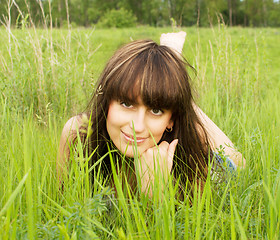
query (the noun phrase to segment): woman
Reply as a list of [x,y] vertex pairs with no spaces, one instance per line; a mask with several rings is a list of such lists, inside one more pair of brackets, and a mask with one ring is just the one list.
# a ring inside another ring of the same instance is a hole
[[[194,185],[196,183],[203,184],[208,172],[208,165],[212,164],[211,159],[215,158],[214,153],[217,148],[223,147],[226,155],[231,158],[230,164],[234,166],[245,166],[245,161],[240,153],[235,150],[232,143],[228,138],[195,104],[192,95],[189,76],[186,67],[193,68],[180,56],[185,37],[185,32],[162,35],[161,46],[150,40],[134,41],[120,48],[108,62],[98,82],[92,98],[85,113],[72,118],[65,124],[60,141],[58,164],[58,171],[66,167],[70,152],[70,146],[73,146],[78,133],[86,147],[85,151],[89,157],[92,152],[91,165],[108,152],[108,143],[112,144],[113,148],[117,150],[118,154],[125,156],[133,169],[129,174],[139,175],[142,193],[153,195],[155,171],[160,171],[166,181],[168,175],[173,174],[175,181],[179,180],[179,185],[183,189],[186,184]],[[109,159],[104,158],[102,167],[104,176],[111,172],[111,165]]]

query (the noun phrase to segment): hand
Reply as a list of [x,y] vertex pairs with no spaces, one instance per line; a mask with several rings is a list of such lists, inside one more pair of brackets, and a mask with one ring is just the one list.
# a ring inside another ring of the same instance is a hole
[[170,144],[168,142],[164,141],[157,146],[148,149],[141,155],[137,165],[136,169],[138,169],[141,181],[141,189],[143,193],[148,193],[148,190],[151,197],[154,190],[152,188],[154,184],[154,177],[156,173],[159,173],[159,177],[163,179],[165,184],[167,181],[172,168],[173,163],[173,159],[176,147],[178,143],[178,139],[174,139]]
[[177,33],[169,33],[165,34],[163,33],[160,38],[160,45],[163,45],[171,48],[180,54],[182,53],[183,46],[185,41],[186,33],[187,32],[181,31]]

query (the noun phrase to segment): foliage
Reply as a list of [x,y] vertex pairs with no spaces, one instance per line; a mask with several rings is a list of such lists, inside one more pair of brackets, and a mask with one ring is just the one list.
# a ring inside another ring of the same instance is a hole
[[33,22],[37,26],[49,26],[50,21],[54,27],[68,27],[69,23],[74,23],[78,26],[88,27],[96,24],[102,17],[102,22],[106,22],[106,16],[109,17],[107,25],[113,25],[112,20],[119,10],[121,12],[125,9],[129,12],[128,21],[132,21],[132,16],[135,16],[138,24],[142,25],[159,26],[166,26],[170,25],[170,19],[174,19],[179,26],[191,26],[196,25],[204,27],[212,24],[215,25],[223,21],[230,26],[263,26],[280,27],[280,16],[279,18],[280,5],[279,1],[271,0],[197,0],[193,1],[179,0],[120,0],[116,1],[108,0],[49,0],[42,1],[20,0],[14,1],[9,0],[0,2],[0,18],[3,24],[7,24],[7,18],[10,14],[11,20],[11,24],[15,26],[18,18],[24,18],[27,14],[33,17],[29,19],[31,26]]
[[136,26],[136,17],[129,11],[125,9],[122,8],[118,10],[113,9],[109,11],[103,16],[102,16],[98,22],[97,26],[103,28],[101,27],[109,28],[113,27],[120,28],[132,27]]

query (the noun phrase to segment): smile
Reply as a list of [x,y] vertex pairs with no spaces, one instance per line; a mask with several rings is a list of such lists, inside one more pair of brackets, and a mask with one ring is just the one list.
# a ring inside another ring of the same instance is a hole
[[[133,143],[134,143],[134,137],[130,135],[128,135],[122,131],[121,132],[126,140],[127,141]],[[136,143],[139,144],[143,143],[147,138],[137,137],[136,138]]]

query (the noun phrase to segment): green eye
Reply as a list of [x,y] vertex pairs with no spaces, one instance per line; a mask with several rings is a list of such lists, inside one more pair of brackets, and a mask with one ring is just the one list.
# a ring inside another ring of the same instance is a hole
[[159,109],[151,109],[151,113],[157,116],[164,114],[163,113],[163,111]]
[[133,105],[127,102],[122,102],[120,103],[123,107],[128,108],[132,108],[133,106]]

